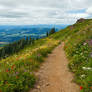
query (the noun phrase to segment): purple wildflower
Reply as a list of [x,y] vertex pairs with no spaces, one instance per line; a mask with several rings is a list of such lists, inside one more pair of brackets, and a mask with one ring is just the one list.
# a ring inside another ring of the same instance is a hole
[[32,74],[32,72],[29,73]]
[[19,72],[16,72],[16,74],[19,74]]
[[27,70],[24,70],[24,72],[27,72]]
[[88,45],[91,46],[92,46],[92,38],[91,40],[87,40]]
[[39,57],[42,55],[40,54],[36,55]]

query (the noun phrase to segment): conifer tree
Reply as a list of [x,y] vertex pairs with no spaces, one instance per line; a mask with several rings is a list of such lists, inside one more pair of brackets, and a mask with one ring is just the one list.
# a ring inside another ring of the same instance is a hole
[[48,31],[46,34],[47,38],[49,35]]
[[55,28],[52,28],[50,32],[49,31],[49,35],[56,33],[55,32]]
[[29,42],[31,45],[32,40],[31,36],[30,37]]
[[29,42],[29,40],[27,36],[26,38],[26,44],[30,43]]

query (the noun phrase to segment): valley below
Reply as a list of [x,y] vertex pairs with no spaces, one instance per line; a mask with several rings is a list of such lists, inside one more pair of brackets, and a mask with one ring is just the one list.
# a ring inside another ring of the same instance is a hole
[[46,37],[46,33],[50,31],[51,29],[51,28],[55,27],[56,31],[56,32],[60,30],[60,29],[64,29],[67,25],[8,25],[4,26],[0,26],[0,45],[1,47],[8,43],[12,43],[13,42],[21,39],[24,38],[31,36],[31,37],[36,39],[37,38],[41,38]]

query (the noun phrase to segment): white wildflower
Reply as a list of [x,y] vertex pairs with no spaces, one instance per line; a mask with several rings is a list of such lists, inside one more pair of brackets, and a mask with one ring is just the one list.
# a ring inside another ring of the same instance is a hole
[[81,78],[84,78],[85,77],[84,73],[82,76],[81,74]]
[[85,43],[82,45],[86,45],[88,43]]
[[83,70],[92,70],[92,68],[90,67],[82,67]]

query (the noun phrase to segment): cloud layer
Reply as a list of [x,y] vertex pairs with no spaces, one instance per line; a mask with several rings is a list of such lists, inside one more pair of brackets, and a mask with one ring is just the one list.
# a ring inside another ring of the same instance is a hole
[[92,12],[92,0],[0,0],[0,24],[70,24],[74,23],[77,19],[82,18],[91,18]]

